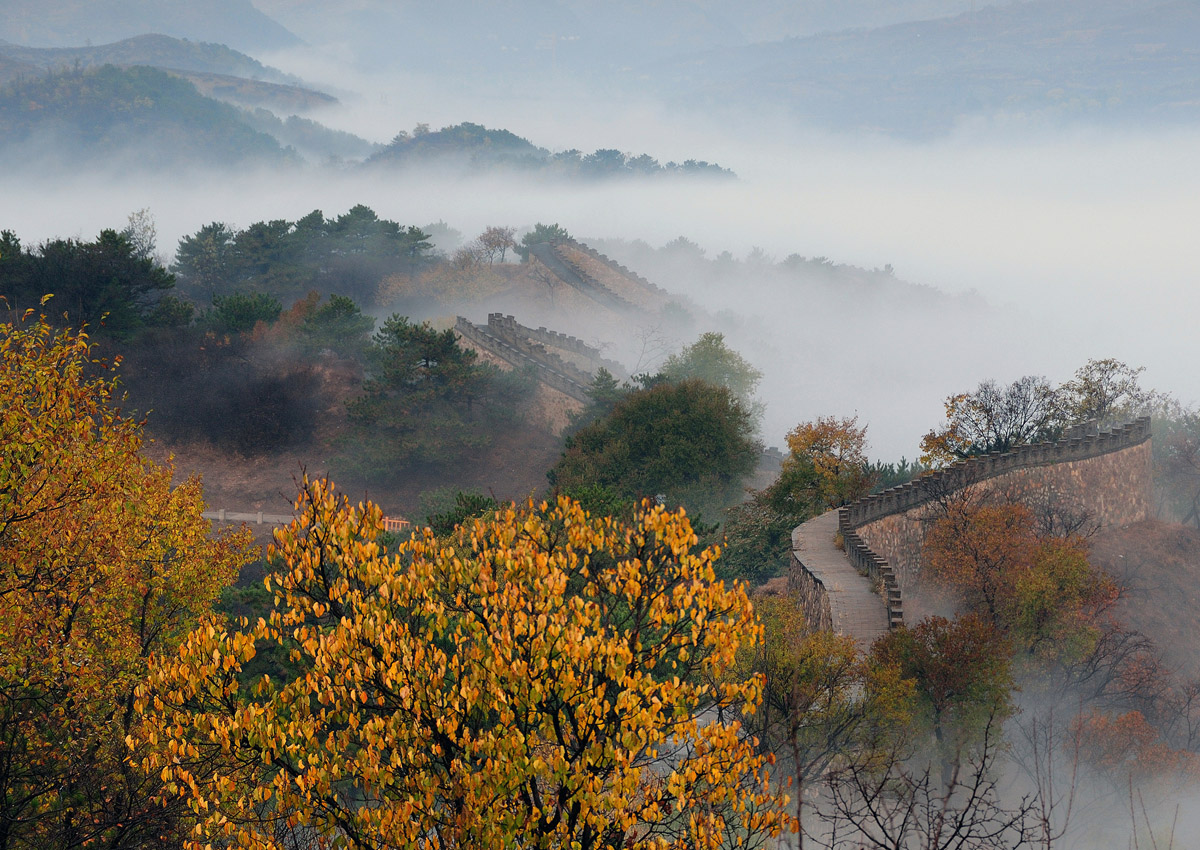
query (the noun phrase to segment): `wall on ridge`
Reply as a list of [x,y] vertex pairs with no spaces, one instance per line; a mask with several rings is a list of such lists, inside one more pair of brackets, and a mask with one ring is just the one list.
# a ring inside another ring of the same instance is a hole
[[587,394],[588,385],[582,382],[589,376],[580,375],[570,376],[538,359],[529,352],[519,349],[507,341],[498,338],[487,332],[486,328],[477,327],[463,317],[457,317],[455,331],[462,339],[486,351],[507,362],[515,369],[529,364],[534,370],[539,381],[572,398],[581,404],[586,404],[591,400]]
[[839,526],[845,539],[847,556],[858,569],[869,572],[886,590],[891,613],[900,613],[900,597],[919,582],[923,542],[930,523],[937,518],[939,501],[968,488],[1007,495],[1027,504],[1052,502],[1072,510],[1082,510],[1102,526],[1122,526],[1145,519],[1152,513],[1150,420],[1145,418],[1108,432],[1017,448],[1010,452],[973,458],[845,507],[839,510]]

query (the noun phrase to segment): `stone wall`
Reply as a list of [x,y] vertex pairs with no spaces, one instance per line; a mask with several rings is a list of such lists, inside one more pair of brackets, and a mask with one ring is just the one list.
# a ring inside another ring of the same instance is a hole
[[591,299],[619,313],[636,311],[638,306],[621,297],[562,258],[555,250],[555,246],[549,243],[537,243],[529,247],[530,265],[536,270],[539,265],[549,274]]
[[592,286],[600,288],[643,311],[658,311],[670,300],[667,293],[591,248],[573,240],[553,246],[556,255]]
[[823,581],[811,570],[805,567],[796,554],[800,547],[798,536],[802,533],[799,527],[792,532],[792,566],[788,574],[788,590],[799,597],[806,623],[810,629],[828,631],[834,628],[830,596],[830,591],[836,589],[827,587]]
[[921,553],[927,527],[938,514],[938,506],[946,497],[971,489],[1004,494],[1027,504],[1034,500],[1084,512],[1099,526],[1122,526],[1148,518],[1151,511],[1151,465],[1150,420],[1145,418],[1114,430],[1017,448],[1010,452],[969,459],[880,494],[872,495],[839,510],[839,526],[846,541],[846,554],[855,565],[878,575],[889,596],[889,609],[901,610],[901,597],[920,580]]
[[487,329],[478,327],[463,317],[457,317],[455,332],[466,341],[505,361],[515,369],[528,365],[534,368],[539,381],[583,404],[591,402],[587,392],[590,381],[590,376],[574,373],[566,374],[567,370],[550,365],[517,345],[488,333]]
[[[599,368],[603,367],[616,377],[621,378],[627,377],[624,368],[614,361],[603,358],[600,349],[588,345],[578,338],[539,327],[535,329],[521,325],[513,316],[499,313],[488,313],[488,330],[492,335],[510,342],[521,342],[534,347],[534,351],[540,349],[550,354],[566,353],[573,356],[570,365],[585,372],[589,382]],[[554,352],[546,351],[554,348]]]
[[648,291],[664,299],[670,299],[669,293],[620,263],[597,251],[592,247],[571,238],[568,243],[597,261],[605,265],[615,273],[642,286]]

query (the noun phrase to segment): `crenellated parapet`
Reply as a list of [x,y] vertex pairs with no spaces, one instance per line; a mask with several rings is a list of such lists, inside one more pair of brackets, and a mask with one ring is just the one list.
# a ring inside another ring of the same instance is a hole
[[548,330],[543,327],[535,329],[519,324],[511,314],[491,313],[488,317],[487,333],[506,342],[539,361],[588,386],[600,368],[604,368],[617,377],[626,377],[625,369],[618,363],[602,357],[599,349],[587,345],[577,338]]
[[463,317],[457,317],[455,331],[465,340],[514,368],[531,367],[540,382],[584,405],[592,401],[588,393],[596,373],[603,367],[618,378],[625,377],[625,370],[616,362],[600,357],[600,350],[587,345],[577,338],[542,328],[532,329],[517,322],[514,316],[491,312],[487,325],[476,325]]
[[1086,433],[1056,441],[1020,446],[1007,452],[987,454],[958,461],[943,469],[928,474],[878,494],[871,495],[841,509],[842,528],[857,528],[883,517],[908,511],[943,495],[983,481],[1025,469],[1086,460],[1126,449],[1144,443],[1151,438],[1150,417],[1145,417],[1105,432]]

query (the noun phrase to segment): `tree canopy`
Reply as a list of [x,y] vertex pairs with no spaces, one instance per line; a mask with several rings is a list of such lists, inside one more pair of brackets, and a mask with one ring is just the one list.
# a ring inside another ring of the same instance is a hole
[[27,315],[22,323],[0,325],[0,561],[0,734],[5,754],[0,761],[0,846],[137,846],[178,835],[179,807],[162,808],[154,799],[161,782],[127,765],[125,739],[137,721],[132,705],[133,689],[145,674],[152,654],[173,651],[248,557],[248,533],[210,535],[197,478],[172,488],[172,470],[140,457],[140,427],[113,411],[113,379],[86,376],[103,365],[93,362],[85,334],[59,331]]
[[1059,399],[1054,387],[1043,377],[1025,376],[1004,387],[991,380],[983,381],[974,392],[953,395],[945,401],[946,422],[941,429],[929,432],[921,441],[921,463],[937,465],[992,451],[1007,451],[1016,446],[1054,438],[1061,432],[1063,424]]
[[699,379],[718,386],[726,387],[742,405],[750,409],[754,408],[753,396],[763,374],[738,353],[727,346],[723,334],[716,332],[705,332],[695,342],[667,359],[660,371],[667,380]]
[[472,451],[488,445],[494,428],[514,415],[514,405],[525,389],[519,377],[502,372],[490,364],[478,363],[475,352],[460,345],[453,330],[438,331],[427,323],[412,323],[407,317],[392,315],[375,334],[368,355],[369,370],[363,395],[349,403],[349,412],[356,429],[353,453],[347,461],[370,477],[391,475],[408,468],[465,461]]
[[951,395],[945,402],[946,419],[942,426],[927,433],[921,441],[921,464],[938,466],[969,457],[995,451],[1007,451],[1017,446],[1058,438],[1066,427],[1091,421],[1101,426],[1113,426],[1118,418],[1131,419],[1163,406],[1165,398],[1140,386],[1139,376],[1145,369],[1129,367],[1117,359],[1089,360],[1071,379],[1056,388],[1045,377],[1025,376],[1005,387],[990,380],[982,381],[974,392]]
[[[502,508],[460,527],[447,541],[426,530],[386,554],[378,544],[382,513],[370,503],[351,508],[321,480],[303,486],[294,524],[278,535],[273,552],[279,569],[266,580],[280,602],[268,619],[228,626],[212,621],[193,632],[176,656],[162,657],[137,700],[148,719],[137,740],[155,747],[143,763],[199,814],[194,847],[219,838],[227,847],[278,847],[278,836],[299,828],[312,841],[356,848],[546,847],[631,848],[752,846],[790,826],[753,744],[729,718],[758,704],[760,682],[724,679],[738,649],[761,637],[745,589],[712,581],[716,550],[693,551],[697,539],[683,514],[645,505],[627,522],[593,518],[572,501]],[[290,652],[293,666],[282,678],[245,675],[256,655],[274,646]]]
[[155,307],[162,295],[174,286],[174,278],[153,257],[143,255],[132,242],[129,235],[106,228],[95,240],[88,242],[72,239],[53,239],[26,250],[12,231],[0,231],[0,292],[13,308],[20,310],[36,307],[45,293],[55,293],[51,308],[66,313],[68,322],[77,327],[87,325],[100,333],[115,337],[125,337],[153,320]]
[[[865,495],[871,489],[872,479],[866,456],[866,426],[858,427],[857,418],[821,417],[814,421],[802,423],[787,434],[786,439],[790,452],[783,462],[789,478],[811,480],[815,486],[812,498],[825,507],[835,507],[849,503]],[[812,476],[805,475],[811,469]]]
[[662,495],[671,505],[684,505],[693,510],[717,510],[736,498],[743,478],[754,470],[761,448],[753,437],[753,417],[728,389],[692,379],[663,384],[631,393],[615,405],[609,415],[583,428],[568,438],[561,458],[549,474],[550,483],[566,492],[590,485],[604,486],[630,499]]
[[322,293],[339,294],[368,304],[376,298],[380,284],[389,275],[414,272],[426,266],[434,250],[428,235],[418,228],[380,218],[372,209],[360,203],[338,217],[327,219],[319,209],[293,222],[284,219],[256,222],[239,231],[217,221],[180,240],[173,269],[184,292],[203,303],[231,293],[261,293],[291,304],[313,289]]

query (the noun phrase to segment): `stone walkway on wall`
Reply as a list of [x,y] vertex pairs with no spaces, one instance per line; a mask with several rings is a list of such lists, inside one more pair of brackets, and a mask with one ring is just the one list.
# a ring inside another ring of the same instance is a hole
[[834,540],[838,527],[838,511],[832,510],[799,526],[793,536],[793,544],[798,561],[827,589],[831,609],[833,629],[836,633],[853,637],[861,649],[865,650],[888,630],[887,610],[882,598],[872,590],[869,580],[852,566],[843,552],[835,546]]

